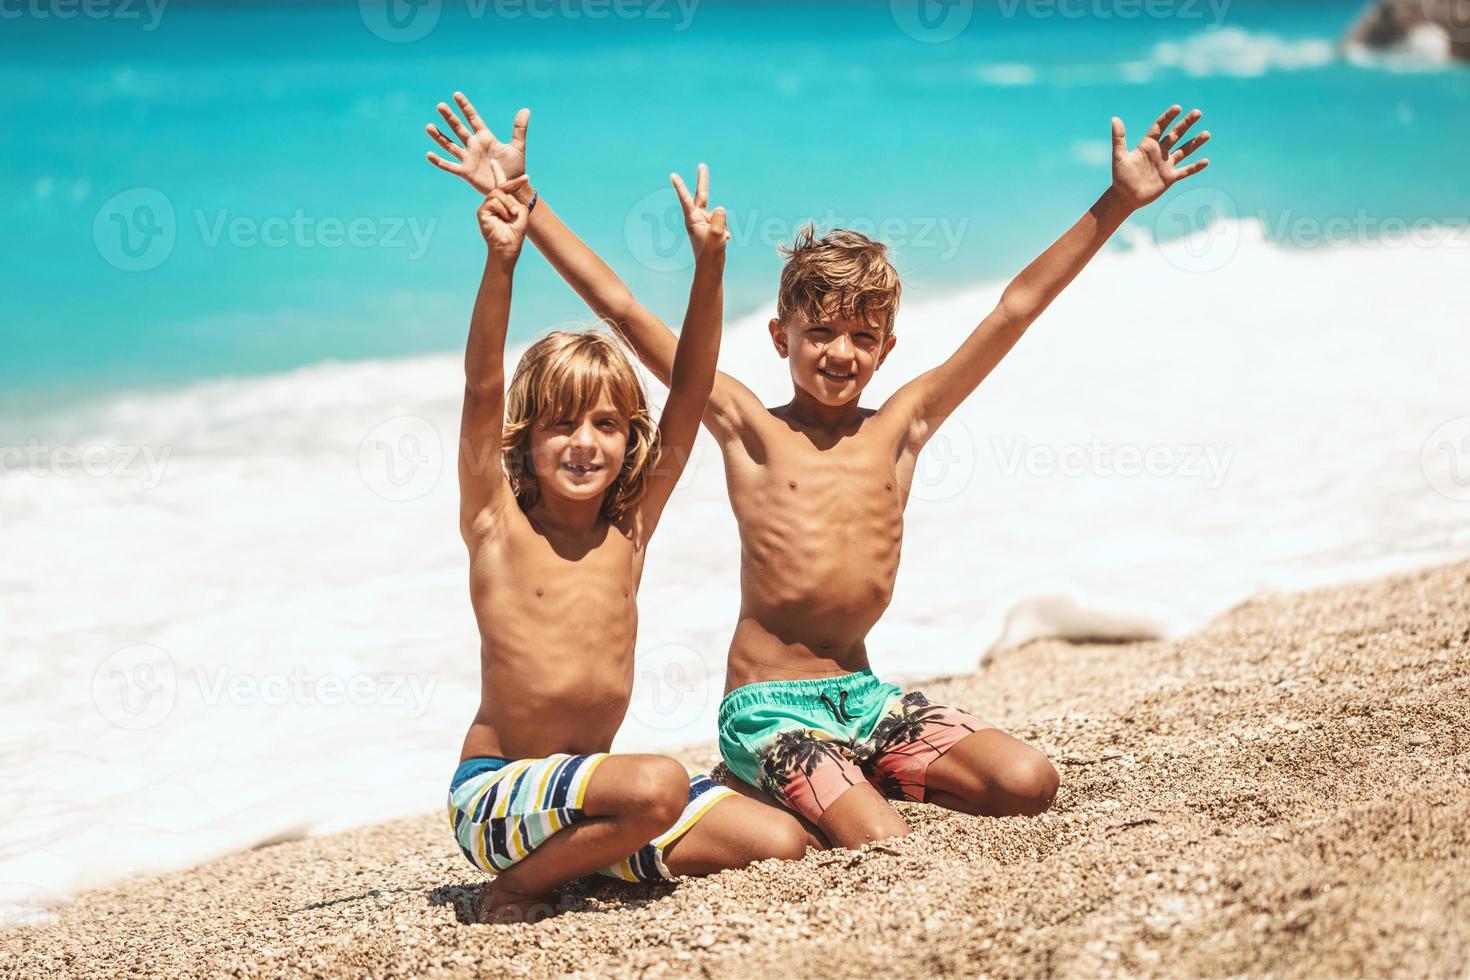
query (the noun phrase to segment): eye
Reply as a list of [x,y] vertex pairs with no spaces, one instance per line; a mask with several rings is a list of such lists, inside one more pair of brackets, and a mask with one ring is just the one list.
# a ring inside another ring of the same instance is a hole
[[616,419],[610,418],[605,418],[599,421],[598,425],[606,430],[612,431],[618,429],[618,423]]

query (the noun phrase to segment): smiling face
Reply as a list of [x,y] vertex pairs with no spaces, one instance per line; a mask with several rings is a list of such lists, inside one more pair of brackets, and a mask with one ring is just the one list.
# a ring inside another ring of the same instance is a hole
[[788,258],[781,277],[776,316],[769,328],[778,353],[788,359],[795,388],[826,405],[837,407],[855,400],[894,345],[893,326],[902,288],[897,273],[888,259],[885,246],[855,231],[836,229],[818,238],[812,226],[802,228],[791,246],[783,249]]
[[777,352],[788,361],[794,386],[824,404],[834,406],[842,405],[857,399],[895,343],[895,338],[869,323],[854,319],[831,319],[811,320],[797,313],[783,322],[779,317],[770,321],[769,329]]
[[502,457],[504,472],[523,510],[534,506],[543,495],[579,502],[601,497],[603,518],[614,522],[640,501],[657,451],[658,437],[643,388],[625,354],[607,334],[594,330],[581,332],[555,331],[532,345],[523,356],[506,391]]
[[530,428],[530,464],[541,494],[578,501],[600,498],[616,481],[622,469],[629,442],[630,422],[618,408],[607,388],[603,389],[580,413],[569,413],[565,418],[553,417],[538,419]]

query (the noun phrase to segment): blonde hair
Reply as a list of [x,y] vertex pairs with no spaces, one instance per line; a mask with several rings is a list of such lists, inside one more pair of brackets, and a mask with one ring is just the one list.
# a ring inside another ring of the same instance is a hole
[[610,336],[598,330],[554,332],[531,345],[520,360],[506,392],[501,465],[522,509],[531,507],[539,498],[539,485],[531,462],[530,433],[536,421],[581,417],[605,388],[618,411],[629,421],[629,436],[622,467],[613,485],[605,493],[602,514],[611,524],[630,511],[643,496],[658,449],[658,430],[650,414],[646,393],[628,358]]
[[885,337],[891,334],[901,292],[901,283],[897,272],[887,257],[885,245],[855,231],[836,229],[817,239],[813,225],[809,223],[800,229],[792,245],[780,247],[787,260],[781,274],[777,314],[782,321],[795,314],[813,322],[833,318],[855,318],[881,329]]

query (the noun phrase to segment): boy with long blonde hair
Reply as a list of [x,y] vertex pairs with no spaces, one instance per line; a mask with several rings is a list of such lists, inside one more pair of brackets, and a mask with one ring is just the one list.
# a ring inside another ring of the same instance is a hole
[[[552,334],[530,346],[505,391],[503,363],[513,275],[535,202],[516,199],[526,180],[508,180],[498,166],[477,214],[488,254],[470,325],[459,458],[460,530],[469,551],[471,600],[481,636],[481,702],[450,785],[447,811],[457,843],[472,865],[496,877],[476,901],[480,921],[534,920],[555,910],[550,893],[565,882],[594,872],[638,882],[709,873],[772,857],[800,857],[807,839],[798,822],[777,810],[743,798],[665,756],[608,753],[631,697],[638,589],[649,542],[685,462],[711,387],[720,340],[726,227],[723,209],[708,210],[704,184],[696,201],[684,191],[686,227],[697,258],[688,308],[670,373],[668,401],[656,425],[633,367],[611,338],[597,332]],[[627,295],[623,314],[635,320],[654,318]]]

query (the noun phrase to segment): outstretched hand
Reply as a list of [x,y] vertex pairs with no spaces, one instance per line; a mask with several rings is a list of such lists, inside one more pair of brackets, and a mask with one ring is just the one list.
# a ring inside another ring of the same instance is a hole
[[1183,167],[1178,166],[1211,138],[1208,130],[1180,145],[1185,134],[1203,115],[1199,109],[1192,109],[1167,136],[1164,131],[1181,113],[1183,107],[1176,105],[1166,110],[1156,121],[1136,149],[1128,150],[1124,122],[1115,116],[1112,120],[1113,165],[1113,186],[1134,209],[1140,208],[1154,201],[1174,184],[1205,169],[1209,163],[1207,158]]
[[483,194],[490,194],[501,181],[514,179],[526,173],[526,134],[531,111],[523,107],[515,117],[511,141],[507,143],[500,142],[484,122],[466,96],[460,92],[455,92],[453,98],[464,115],[464,120],[445,103],[440,102],[436,108],[458,140],[451,139],[435,124],[426,125],[426,133],[453,159],[447,160],[432,152],[427,153],[427,161],[444,171],[461,177]]
[[492,257],[512,263],[517,259],[523,245],[529,222],[529,208],[517,201],[514,196],[515,192],[526,185],[528,179],[524,174],[514,179],[504,181],[487,195],[478,210],[477,215],[482,234]]
[[670,176],[684,212],[686,229],[696,256],[710,255],[715,256],[722,255],[730,235],[727,229],[727,216],[723,206],[707,211],[709,196],[709,173],[707,165],[700,163],[697,169],[696,189],[693,196],[677,172]]

